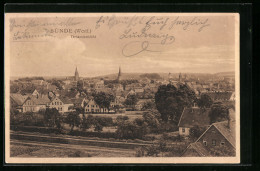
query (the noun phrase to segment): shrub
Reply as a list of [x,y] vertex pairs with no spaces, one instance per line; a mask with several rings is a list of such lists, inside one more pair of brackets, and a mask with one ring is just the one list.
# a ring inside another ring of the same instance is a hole
[[118,127],[116,133],[118,138],[123,139],[121,138],[130,139],[135,139],[137,138],[142,139],[148,131],[147,128],[147,124],[141,119],[138,118],[133,121],[134,122],[127,121],[123,121],[118,124]]
[[129,117],[127,116],[117,116],[116,121],[118,123],[122,122],[123,121],[129,120]]

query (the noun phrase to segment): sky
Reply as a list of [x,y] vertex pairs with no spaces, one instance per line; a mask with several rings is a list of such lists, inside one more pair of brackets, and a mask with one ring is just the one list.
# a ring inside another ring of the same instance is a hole
[[[117,14],[103,15],[100,21],[101,14],[81,17],[65,17],[60,15],[27,17],[14,17],[9,21],[10,35],[10,64],[11,76],[73,76],[77,66],[80,76],[85,77],[89,77],[117,73],[120,65],[122,73],[176,73],[180,72],[185,73],[211,73],[235,71],[235,21],[234,16],[191,16],[169,15],[157,15],[151,19],[151,15],[134,14],[124,17]],[[163,38],[144,37],[130,38],[121,38],[128,31],[133,34],[140,35],[147,24],[148,20],[150,28],[144,33],[151,34],[172,36],[175,39],[167,39],[170,43],[162,44]],[[71,35],[76,36],[85,36],[92,35],[96,38],[72,38]],[[142,42],[149,43],[149,47],[142,51]],[[78,29],[91,31],[91,33],[75,33]],[[72,33],[60,33],[60,29],[70,29]],[[27,38],[23,37],[24,32],[32,37]],[[134,54],[140,51],[141,52],[133,56],[127,57],[128,54]],[[193,25],[191,24],[187,26],[187,22],[193,21]],[[166,26],[160,29],[164,21]],[[131,19],[135,21],[130,24],[129,23]],[[50,32],[56,29],[56,33]],[[205,26],[200,31],[201,26]],[[205,24],[197,24],[203,22]]]

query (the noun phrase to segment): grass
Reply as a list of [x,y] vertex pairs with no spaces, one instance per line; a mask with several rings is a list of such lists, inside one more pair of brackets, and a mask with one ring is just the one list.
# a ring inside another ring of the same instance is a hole
[[134,154],[122,152],[122,153],[117,152],[117,153],[110,152],[99,150],[101,151],[83,150],[85,149],[80,150],[76,149],[56,148],[50,147],[41,147],[31,146],[15,145],[11,145],[10,149],[11,151],[11,157],[43,157],[47,158],[50,157],[65,157],[63,158],[72,157],[134,157]]

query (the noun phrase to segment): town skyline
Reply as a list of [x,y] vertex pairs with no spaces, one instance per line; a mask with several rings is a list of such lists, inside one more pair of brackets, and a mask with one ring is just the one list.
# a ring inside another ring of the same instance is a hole
[[[191,72],[122,72],[122,74],[155,74],[170,74],[168,73],[175,74],[189,74],[193,75],[200,74],[207,74],[211,75],[218,74],[234,73],[235,75],[235,71],[233,71],[229,70],[231,71],[216,72],[212,73],[204,72],[195,72],[197,73]],[[25,75],[15,76],[11,76],[11,79],[21,78],[28,77],[74,77],[74,72],[71,73],[67,75]],[[82,78],[89,78],[104,77],[113,75],[117,75],[118,74],[118,70],[117,72],[109,73],[98,75],[90,76],[82,75],[80,71],[79,72],[79,77]]]

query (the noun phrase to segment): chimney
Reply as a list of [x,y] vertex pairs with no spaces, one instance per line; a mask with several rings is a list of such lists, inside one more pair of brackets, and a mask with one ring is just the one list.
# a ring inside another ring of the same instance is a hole
[[230,130],[230,123],[231,119],[229,117],[228,120],[227,126]]

